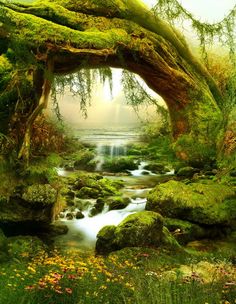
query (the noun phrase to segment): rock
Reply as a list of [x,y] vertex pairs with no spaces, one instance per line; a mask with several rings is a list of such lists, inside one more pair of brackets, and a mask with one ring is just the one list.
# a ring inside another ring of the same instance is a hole
[[201,170],[191,167],[184,167],[180,168],[177,172],[177,176],[183,177],[190,178],[196,173],[199,173],[200,171]]
[[186,185],[183,182],[171,180],[163,184],[158,185],[148,193],[147,199],[146,210],[156,211],[166,217],[176,218],[196,223],[208,225],[217,225],[221,224],[226,225],[231,225],[236,218],[236,199],[235,192],[231,187],[209,181],[205,184],[199,182]]
[[91,206],[94,204],[90,201],[86,201],[80,200],[75,202],[75,207],[82,211],[86,210]]
[[119,249],[117,245],[114,241],[114,237],[116,228],[117,227],[113,225],[109,225],[102,228],[99,232],[97,236],[96,248],[96,252],[99,254],[106,254],[108,253]]
[[169,170],[167,170],[165,165],[162,163],[151,163],[147,165],[143,168],[146,170],[153,171],[151,172],[162,174],[166,173]]
[[22,197],[25,202],[35,205],[39,205],[44,206],[51,205],[55,203],[57,199],[57,191],[49,184],[34,184],[32,185],[27,187],[24,191]]
[[141,175],[148,175],[151,174],[147,171],[143,170],[141,173]]
[[92,198],[96,198],[98,197],[100,193],[98,189],[86,187],[84,187],[80,189],[76,196],[79,198],[85,199]]
[[[8,198],[3,199],[3,196],[0,201],[1,207],[0,218],[0,222],[7,224],[14,223],[35,222],[38,226],[42,223],[47,223],[51,222],[55,213],[54,212],[58,207],[60,203],[57,199],[57,192],[54,188],[49,185],[40,185],[36,184],[36,186],[32,185],[32,186],[23,187],[22,193],[18,192],[13,194]],[[39,192],[36,191],[39,190]]]
[[74,167],[77,171],[77,169],[88,170],[94,169],[96,165],[97,164],[91,161],[94,159],[95,155],[93,152],[88,149],[85,149],[81,151],[76,155],[76,159],[74,162]]
[[196,224],[190,222],[177,219],[168,218],[164,218],[164,226],[166,226],[173,236],[181,245],[186,244],[194,240],[201,239],[205,237],[209,236],[210,231],[203,228]]
[[96,202],[94,207],[95,207],[98,212],[102,212],[105,204],[105,200],[101,198],[98,198]]
[[166,246],[176,250],[176,249],[180,249],[182,248],[175,238],[170,232],[167,227],[163,227],[162,233],[163,231],[162,238],[162,244]]
[[118,158],[115,158],[105,162],[103,165],[103,169],[107,171],[114,172],[125,172],[128,170],[133,170],[138,169],[138,164],[134,162],[135,161],[131,158],[127,157],[122,157]]
[[75,192],[71,190],[68,190],[65,194],[65,196],[72,199],[72,201],[75,197]]
[[69,197],[66,198],[66,203],[68,207],[74,206],[75,205],[74,198],[73,199]]
[[83,213],[81,211],[77,211],[75,216],[77,220],[78,219],[81,219],[85,217]]
[[99,215],[99,211],[94,207],[89,211],[89,217],[92,217],[97,215],[98,213]]
[[112,180],[108,179],[96,174],[89,174],[85,176],[81,174],[79,176],[74,183],[74,189],[79,190],[76,195],[77,197],[82,199],[85,198],[94,198],[110,196],[115,195],[119,195],[119,189],[123,187],[124,183],[123,181],[117,180]]
[[109,208],[109,210],[114,210],[123,209],[125,208],[130,204],[131,200],[129,197],[116,197],[112,198],[112,200],[108,202]]
[[157,213],[148,211],[142,211],[130,215],[120,223],[117,227],[113,226],[106,226],[98,233],[97,238],[96,249],[97,253],[102,254],[127,247],[134,247],[151,246],[149,245],[158,246],[161,244],[162,237],[163,219],[161,215]]
[[70,212],[69,211],[66,215],[67,220],[73,220],[74,216],[74,214]]

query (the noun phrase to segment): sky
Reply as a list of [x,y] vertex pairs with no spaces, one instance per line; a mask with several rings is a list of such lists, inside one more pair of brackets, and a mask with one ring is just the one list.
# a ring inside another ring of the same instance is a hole
[[[113,69],[113,96],[111,96],[108,83],[107,82],[103,88],[99,83],[94,86],[94,93],[92,99],[92,106],[88,110],[88,118],[85,120],[82,116],[79,109],[79,101],[74,98],[68,93],[64,96],[62,96],[59,102],[62,114],[67,122],[69,122],[75,127],[83,128],[96,127],[102,127],[105,125],[121,125],[129,122],[130,124],[137,123],[138,118],[134,110],[126,104],[120,81],[121,77],[121,70],[117,69]],[[236,0],[177,0],[197,18],[205,22],[214,23],[222,20],[234,6],[236,4]],[[149,109],[143,108],[141,111],[140,116],[145,120],[147,116],[154,112],[152,107]],[[141,0],[151,8],[156,2],[156,0]],[[152,96],[158,98],[162,104],[163,102],[160,97],[146,86],[146,89]],[[185,35],[191,35],[191,29],[187,29]]]

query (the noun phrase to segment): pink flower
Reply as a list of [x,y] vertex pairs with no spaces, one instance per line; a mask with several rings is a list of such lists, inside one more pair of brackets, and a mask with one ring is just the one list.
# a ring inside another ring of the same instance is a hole
[[68,294],[72,294],[72,292],[73,292],[71,288],[65,288],[65,290]]

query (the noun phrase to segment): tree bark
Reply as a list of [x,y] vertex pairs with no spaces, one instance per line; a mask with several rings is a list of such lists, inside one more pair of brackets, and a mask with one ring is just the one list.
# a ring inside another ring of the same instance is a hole
[[31,114],[27,120],[26,125],[24,139],[18,154],[18,159],[22,159],[28,164],[30,156],[30,151],[31,133],[33,124],[38,116],[42,113],[43,110],[47,108],[51,87],[52,80],[49,76],[53,75],[53,61],[50,59],[48,59],[45,72],[44,73],[45,75],[43,84],[40,98],[39,98],[37,106],[36,106]]

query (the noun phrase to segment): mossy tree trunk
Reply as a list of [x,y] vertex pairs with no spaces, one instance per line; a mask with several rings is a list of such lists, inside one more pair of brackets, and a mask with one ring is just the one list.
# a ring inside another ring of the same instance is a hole
[[[214,81],[203,65],[192,55],[183,37],[164,21],[155,16],[138,0],[90,0],[85,2],[81,0],[57,0],[55,1],[40,1],[30,6],[22,5],[2,4],[0,16],[0,22],[8,29],[8,40],[20,39],[31,53],[33,52],[38,64],[47,62],[48,55],[53,62],[52,73],[59,74],[67,74],[82,68],[97,68],[107,66],[126,69],[140,75],[152,89],[164,98],[169,109],[175,146],[179,157],[187,161],[201,161],[214,156],[215,150],[217,133],[220,128],[222,115],[218,105],[223,101]],[[45,78],[43,93],[38,105],[29,118],[25,140],[18,156],[27,155],[27,145],[30,135],[30,126],[40,110],[46,105],[50,87],[49,81]]]

